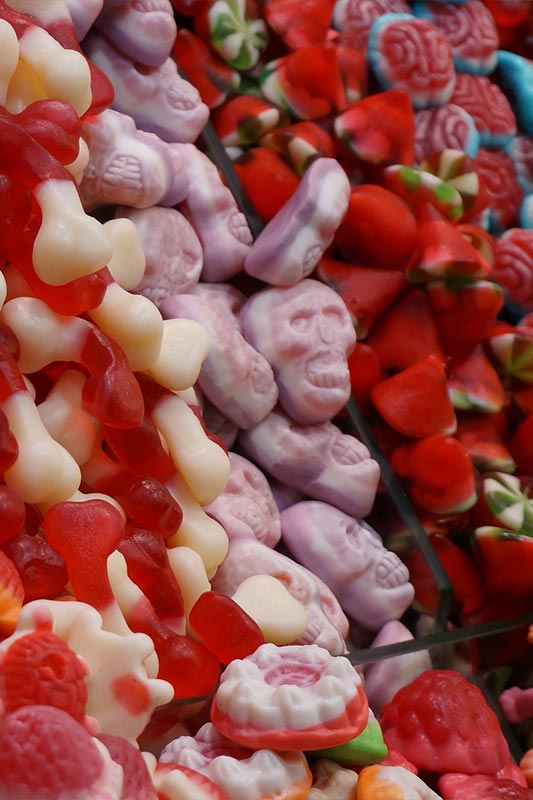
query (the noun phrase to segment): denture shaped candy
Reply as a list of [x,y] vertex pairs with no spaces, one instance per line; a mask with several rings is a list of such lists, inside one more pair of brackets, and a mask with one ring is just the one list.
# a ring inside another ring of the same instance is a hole
[[209,116],[209,109],[202,101],[196,88],[178,74],[176,62],[169,57],[161,65],[147,69],[140,69],[135,61],[126,56],[102,34],[94,32],[89,35],[84,44],[89,57],[108,75],[114,87],[115,95],[112,105],[115,110],[133,117],[138,128],[156,135],[166,142],[195,142]]
[[446,36],[426,20],[416,18],[408,14],[384,14],[374,22],[370,31],[368,49],[368,59],[375,76],[383,88],[401,88],[409,92],[414,109],[443,105],[449,101],[455,84],[455,73],[452,48]]
[[83,123],[82,134],[89,147],[90,157],[80,188],[84,206],[89,209],[104,204],[124,204],[140,209],[155,205],[172,206],[184,200],[189,190],[189,184],[180,155],[177,150],[155,135],[137,129],[133,118],[110,109],[96,116],[85,119]]
[[184,205],[181,209],[191,222],[201,242],[204,256],[202,279],[211,282],[224,281],[241,271],[252,242],[252,236],[245,217],[239,208],[232,194],[222,181],[217,169],[208,157],[191,144],[175,146],[183,161],[188,187]]
[[419,777],[403,767],[395,766],[372,765],[366,767],[360,772],[357,787],[357,800],[370,800],[379,796],[383,800],[423,800],[441,800],[440,796],[428,787]]
[[205,326],[212,339],[212,346],[202,365],[198,380],[200,387],[207,397],[230,419],[240,427],[246,429],[260,422],[276,406],[278,391],[270,364],[235,328],[225,314],[220,313],[215,305],[202,297],[183,294],[165,298],[160,305],[161,312],[165,318],[185,318],[192,319]]
[[0,720],[0,797],[13,800],[46,800],[50,798],[78,800],[119,800],[122,795],[123,779],[122,768],[112,760],[106,748],[86,731],[81,724],[64,711],[49,706],[35,705],[16,710]]
[[225,529],[230,539],[246,536],[255,538],[270,547],[275,547],[281,536],[280,517],[268,481],[261,471],[252,462],[236,453],[229,452],[231,471],[225,488],[212,503],[205,507],[206,512],[217,520]]
[[379,467],[365,446],[353,436],[343,433],[331,422],[309,425],[297,424],[278,407],[260,423],[250,430],[241,432],[239,440],[247,456],[277,479],[317,500],[322,500],[357,518],[365,517],[372,507],[379,479]]
[[335,416],[348,399],[350,387],[347,359],[354,347],[356,337],[349,314],[341,298],[330,288],[309,278],[292,287],[267,289],[252,296],[244,306],[241,313],[244,335],[248,342],[262,354],[272,366],[279,391],[280,404],[293,419],[305,425],[325,422]]
[[493,71],[497,63],[498,33],[492,14],[480,0],[471,0],[461,6],[450,3],[441,3],[415,2],[413,10],[414,15],[427,19],[446,36],[452,47],[455,66],[458,72],[488,75]]
[[214,782],[198,771],[187,767],[174,764],[159,762],[153,776],[153,780],[158,792],[158,800],[228,800],[227,796]]
[[[259,575],[269,575],[280,581],[294,598],[304,607],[307,615],[307,624],[304,633],[294,642],[300,644],[315,644],[326,649],[334,655],[345,653],[344,639],[348,632],[348,621],[334,595],[322,581],[306,569],[286,556],[249,537],[231,540],[227,555],[212,580],[213,589],[229,595],[234,595],[246,579]],[[300,625],[300,614],[296,622]]]
[[173,9],[169,0],[158,0],[154,3],[146,0],[137,0],[122,6],[106,9],[96,22],[96,27],[100,30],[125,54],[134,61],[152,67],[160,66],[170,54],[177,32]]
[[[281,514],[282,538],[299,562],[323,580],[332,590],[343,608],[355,621],[369,629],[378,630],[387,622],[401,617],[413,599],[414,589],[410,583],[408,570],[395,553],[386,549],[376,531],[332,506],[316,501],[303,501],[284,510]],[[327,532],[325,549],[324,532]]]
[[350,190],[349,181],[342,167],[334,159],[320,158],[312,162],[291,198],[267,225],[253,244],[246,258],[244,268],[247,273],[274,286],[293,286],[311,273],[325,251],[329,246],[347,210]]
[[122,206],[117,209],[116,216],[120,218],[124,217],[134,222],[146,259],[144,274],[134,287],[135,291],[149,298],[157,307],[164,297],[192,291],[198,282],[201,273],[203,256],[201,245],[193,228],[184,216],[176,208],[165,208],[156,206],[142,209],[135,209]]
[[223,672],[211,706],[211,718],[214,725],[224,736],[241,745],[278,750],[312,750],[342,744],[361,733],[368,721],[368,706],[358,673],[346,658],[333,656],[325,650],[315,645],[277,647],[269,643],[260,646],[253,654],[243,659],[232,661]]

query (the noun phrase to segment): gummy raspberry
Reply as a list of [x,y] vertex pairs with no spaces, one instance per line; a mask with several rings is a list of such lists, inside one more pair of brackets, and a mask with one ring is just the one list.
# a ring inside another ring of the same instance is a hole
[[487,705],[480,690],[454,670],[427,670],[399,691],[383,709],[380,722],[387,747],[398,750],[419,769],[437,772],[454,772],[472,775],[480,773],[493,774],[503,767],[510,759],[509,750],[495,714]]

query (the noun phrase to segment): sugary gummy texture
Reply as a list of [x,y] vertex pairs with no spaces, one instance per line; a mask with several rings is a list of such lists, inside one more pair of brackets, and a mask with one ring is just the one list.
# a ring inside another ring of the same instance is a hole
[[145,761],[139,749],[122,737],[104,733],[99,733],[96,738],[103,743],[116,763],[120,764],[124,772],[124,782],[121,796],[121,800],[157,800],[157,795]]
[[427,670],[406,686],[399,690],[390,702],[383,708],[380,723],[387,746],[398,750],[418,768],[436,772],[461,772],[466,774],[495,773],[509,761],[509,750],[496,716],[486,703],[480,690],[454,670]]
[[57,707],[67,712],[76,720],[83,722],[87,697],[87,687],[85,683],[86,669],[74,651],[58,636],[50,631],[36,631],[16,639],[7,651],[0,668],[0,696],[8,713],[24,706],[40,705]]
[[53,800],[65,790],[81,790],[94,784],[102,773],[104,766],[103,755],[88,732],[66,712],[49,706],[32,706],[19,709],[5,717],[0,723],[0,799],[7,800],[12,797],[45,800]]

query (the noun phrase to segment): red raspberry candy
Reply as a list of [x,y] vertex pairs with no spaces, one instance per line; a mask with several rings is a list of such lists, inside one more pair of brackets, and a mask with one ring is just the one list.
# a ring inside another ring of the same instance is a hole
[[500,238],[495,241],[495,263],[492,278],[506,289],[510,300],[525,307],[533,308],[533,230],[514,228],[509,230]]
[[60,637],[50,631],[36,631],[16,639],[6,652],[0,671],[0,694],[7,713],[24,706],[40,705],[57,707],[68,713],[81,723],[84,719],[87,696],[87,688],[85,683],[86,669],[79,658]]
[[390,702],[383,708],[380,723],[387,746],[398,750],[418,768],[435,772],[459,772],[471,775],[480,773],[493,774],[503,767],[510,759],[508,745],[501,731],[497,717],[487,704],[480,690],[454,670],[427,670],[406,686],[399,690]]

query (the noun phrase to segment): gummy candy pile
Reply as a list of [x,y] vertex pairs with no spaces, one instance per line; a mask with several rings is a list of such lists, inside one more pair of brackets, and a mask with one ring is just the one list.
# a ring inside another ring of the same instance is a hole
[[[490,608],[501,591],[530,608],[531,511],[520,478],[527,474],[529,325],[493,327],[501,307],[495,237],[520,219],[527,235],[528,206],[522,195],[523,168],[491,187],[479,154],[519,163],[511,148],[526,152],[529,133],[523,77],[531,62],[510,50],[496,56],[496,18],[477,0],[462,4],[306,2],[266,1],[261,12],[239,0],[49,0],[0,0],[0,198],[2,205],[0,460],[0,800],[287,800],[389,797],[421,800],[510,796],[531,799],[531,753],[519,768],[482,693],[457,672],[433,670],[427,651],[356,669],[345,656],[350,623],[383,644],[413,637],[400,620],[416,593],[407,568],[367,519],[379,504],[379,466],[364,444],[334,423],[353,391],[396,435],[393,464],[437,529],[443,515],[480,512],[476,540],[485,560],[499,562],[492,587],[459,547],[468,579],[455,598],[464,613]],[[512,456],[485,475],[478,504],[473,451],[454,431],[467,394],[466,414],[491,426],[512,401],[524,416],[513,428]],[[196,143],[210,116],[266,226],[257,238],[215,165]],[[487,77],[497,68],[503,76],[478,90],[511,98],[510,108],[481,121],[456,98],[459,74]],[[479,407],[472,370],[487,370],[489,345],[502,366],[483,385],[491,400]],[[506,704],[508,717],[528,718],[529,695],[519,688]],[[370,334],[366,347],[377,359],[376,379],[357,383],[367,372],[358,340]],[[456,335],[457,313],[472,304],[481,309],[464,334]],[[347,267],[362,290],[344,294],[337,273]],[[393,339],[406,362],[382,360]],[[512,216],[502,190],[521,195]],[[472,41],[455,34],[464,14]],[[422,384],[435,413],[420,410]],[[512,573],[494,539],[515,559]],[[373,342],[387,320],[393,332]],[[407,343],[401,336],[410,323],[415,333]]]

